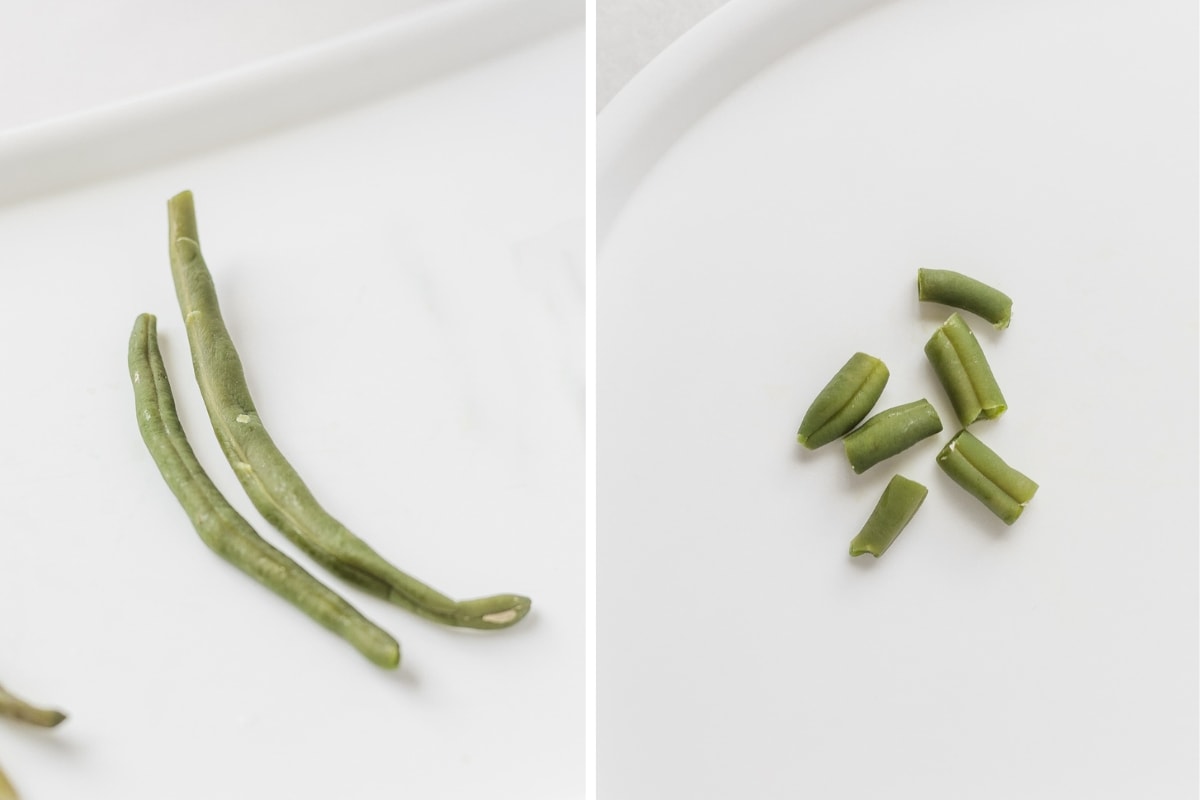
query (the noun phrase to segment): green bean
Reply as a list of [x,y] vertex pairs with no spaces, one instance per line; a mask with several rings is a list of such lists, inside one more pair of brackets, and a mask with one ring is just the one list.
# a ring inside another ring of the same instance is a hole
[[66,715],[59,711],[39,707],[31,704],[13,695],[0,686],[0,716],[10,717],[40,727],[55,727],[66,719]]
[[[15,696],[0,686],[0,716],[10,717],[26,723],[41,727],[52,728],[62,723],[67,717],[62,712],[33,705]],[[4,770],[0,767],[0,800],[18,800],[18,794]]]
[[949,397],[960,422],[965,427],[981,418],[991,419],[1000,416],[1007,409],[1007,405],[981,347],[973,333],[956,311],[935,332],[925,347],[925,352],[938,377]]
[[889,482],[866,523],[850,544],[850,556],[855,557],[869,552],[878,559],[885,552],[907,525],[923,502],[929,490],[921,484],[897,474]]
[[1013,299],[1002,291],[971,277],[952,270],[935,270],[917,269],[917,299],[924,302],[934,302],[971,312],[987,320],[999,330],[1007,326],[1013,318]]
[[920,268],[918,272],[917,284],[919,300],[947,305],[974,313],[1001,329],[1008,327],[1011,319],[1012,299],[1004,293],[975,279],[954,271]]
[[962,430],[941,450],[935,460],[946,474],[1009,525],[1013,524],[1036,493],[1039,485],[1007,464],[994,452],[968,431]]
[[9,780],[2,767],[0,767],[0,800],[19,800],[19,797],[15,789]]
[[860,474],[879,462],[898,454],[921,440],[942,431],[942,424],[936,411],[926,399],[916,401],[885,410],[873,416],[843,439],[846,455],[855,473]]
[[322,508],[266,432],[247,387],[242,364],[222,318],[212,277],[201,254],[192,195],[185,191],[168,201],[171,263],[177,296],[186,324],[196,377],[218,442],[247,493],[261,514],[318,562],[347,581],[426,618],[447,625],[493,630],[513,625],[527,614],[531,600],[519,595],[505,594],[457,602],[394,567]]
[[848,433],[868,414],[880,396],[889,378],[889,372],[882,360],[858,351],[853,355],[820,392],[805,414],[797,434],[798,442],[810,450],[814,450]]
[[198,462],[179,421],[169,382],[157,341],[155,316],[144,314],[137,318],[129,344],[129,367],[135,395],[138,424],[144,441],[163,477],[187,513],[201,539],[214,552],[285,599],[355,647],[370,660],[383,668],[395,668],[400,661],[399,643],[283,553],[262,539],[242,516],[228,503]]

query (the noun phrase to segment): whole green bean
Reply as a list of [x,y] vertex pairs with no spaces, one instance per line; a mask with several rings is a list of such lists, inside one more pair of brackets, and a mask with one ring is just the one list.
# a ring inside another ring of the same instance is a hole
[[956,311],[935,332],[925,346],[925,353],[947,393],[961,424],[965,427],[981,418],[991,419],[1000,416],[1008,407],[980,345],[973,333]]
[[860,474],[879,462],[898,454],[920,441],[941,431],[942,424],[936,411],[926,399],[916,401],[891,408],[874,415],[843,439],[846,456],[855,473]]
[[917,273],[918,296],[920,301],[933,302],[965,310],[976,314],[991,323],[999,330],[1009,326],[1011,319],[1012,299],[1004,293],[975,279],[954,271],[920,268]]
[[1038,490],[1038,484],[1007,464],[993,451],[967,430],[961,430],[938,454],[936,461],[947,475],[1009,525],[1013,524]]
[[170,386],[157,341],[155,316],[144,314],[136,319],[129,346],[129,367],[135,395],[139,430],[165,481],[184,508],[203,542],[221,557],[299,608],[320,624],[343,638],[376,664],[387,669],[399,666],[400,650],[397,642],[283,553],[262,539],[242,516],[230,506],[199,464],[180,424]]
[[881,359],[859,352],[854,354],[826,385],[813,401],[803,418],[797,434],[798,442],[809,450],[814,450],[848,433],[868,414],[880,396],[889,378],[889,371]]
[[0,716],[10,717],[40,727],[55,727],[66,719],[66,715],[59,711],[39,707],[31,704],[13,695],[0,685]]
[[851,542],[849,551],[852,558],[869,552],[878,559],[886,551],[910,521],[927,496],[928,490],[921,484],[897,474],[889,482],[864,526]]
[[457,602],[396,568],[324,510],[268,435],[247,388],[242,364],[223,320],[213,281],[200,250],[192,193],[184,191],[168,202],[171,267],[178,299],[185,320],[195,373],[216,436],[237,477],[259,512],[314,559],[345,580],[428,619],[444,624],[481,629],[510,627],[526,615],[532,602],[524,596],[505,594]]

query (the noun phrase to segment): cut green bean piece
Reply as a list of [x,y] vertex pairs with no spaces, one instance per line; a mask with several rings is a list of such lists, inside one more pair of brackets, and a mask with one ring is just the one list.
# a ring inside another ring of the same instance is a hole
[[927,496],[928,490],[921,484],[897,474],[890,481],[861,531],[851,541],[849,553],[853,557],[868,553],[878,558],[886,551],[910,521]]
[[993,451],[967,430],[962,430],[937,454],[937,463],[948,476],[981,502],[1008,525],[1013,524],[1036,493],[1038,484],[1007,464]]
[[55,727],[66,719],[66,715],[59,711],[35,706],[15,696],[0,686],[0,716],[8,717],[40,727]]
[[947,393],[960,423],[965,427],[982,418],[990,419],[1000,416],[1007,409],[1007,405],[982,349],[973,333],[956,311],[935,332],[925,346],[926,355]]
[[1010,325],[1012,302],[1011,298],[1002,292],[973,278],[954,271],[920,268],[917,281],[919,301],[938,303],[971,312],[986,320],[999,330]]
[[852,430],[871,410],[880,396],[889,378],[889,372],[882,360],[858,351],[854,354],[821,391],[811,405],[804,416],[797,435],[798,442],[810,450],[814,450],[839,438]]
[[200,251],[192,193],[184,191],[168,202],[170,257],[177,297],[185,320],[195,374],[216,436],[224,453],[257,510],[290,539],[330,571],[365,590],[431,620],[448,625],[481,629],[506,628],[516,623],[528,613],[532,601],[520,595],[504,594],[457,602],[396,568],[324,510],[268,435],[248,390],[241,362],[222,317],[212,277]]
[[137,318],[129,344],[129,367],[135,395],[138,424],[141,434],[165,481],[184,508],[203,542],[221,557],[299,608],[320,624],[345,639],[370,660],[383,668],[396,668],[401,657],[398,643],[291,559],[262,539],[216,488],[196,458],[181,425],[157,341],[155,317],[146,313]]
[[855,473],[860,474],[879,462],[898,454],[920,441],[941,431],[943,427],[937,412],[926,399],[920,400],[888,409],[873,416],[843,439],[846,456]]

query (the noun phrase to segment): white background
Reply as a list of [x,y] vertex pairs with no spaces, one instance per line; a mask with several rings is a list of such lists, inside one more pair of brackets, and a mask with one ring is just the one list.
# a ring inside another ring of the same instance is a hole
[[596,7],[597,62],[596,66],[597,106],[600,110],[645,66],[674,41],[707,15],[724,4],[727,0],[601,0]]
[[[570,27],[467,70],[443,75],[332,117],[101,183],[0,207],[0,361],[6,429],[0,469],[5,575],[0,584],[0,680],[15,693],[65,710],[71,718],[54,731],[35,731],[0,719],[0,761],[25,798],[313,798],[411,795],[432,798],[552,798],[580,796],[583,782],[583,564],[582,29]],[[184,187],[195,191],[201,240],[262,418],[279,445],[326,508],[397,565],[456,598],[517,591],[534,599],[530,616],[511,630],[486,633],[445,629],[348,587],[297,552],[253,510],[217,447],[196,388],[168,266],[166,199]],[[263,536],[298,560],[401,642],[404,659],[397,673],[384,670],[204,548],[138,437],[126,360],[127,339],[137,313],[154,312],[181,417],[200,460],[220,488]]]
[[0,114],[0,130],[36,123],[176,86],[369,27],[430,5],[430,0],[341,0],[337,4],[307,0],[213,0],[200,4],[154,0],[110,0],[83,3],[76,0],[6,0],[0,27],[0,74],[10,76]]
[[[1194,798],[1197,790],[1197,313],[1196,12],[1190,3],[905,1],[889,3],[786,57],[744,85],[694,125],[652,169],[623,209],[598,257],[598,782],[601,797],[778,798]],[[971,318],[1010,404],[1007,415],[972,430],[1042,486],[1023,517],[1009,529],[939,472],[933,456],[958,426],[921,348],[949,310],[918,305],[914,279],[919,266],[958,269],[995,284],[1015,298],[1012,328],[999,332]],[[795,430],[813,396],[856,349],[881,356],[893,372],[879,409],[927,396],[948,426],[943,434],[859,477],[851,472],[837,444],[809,454],[794,443]],[[846,548],[895,471],[928,485],[929,499],[883,559],[849,559]],[[736,1],[699,24],[717,23]]]

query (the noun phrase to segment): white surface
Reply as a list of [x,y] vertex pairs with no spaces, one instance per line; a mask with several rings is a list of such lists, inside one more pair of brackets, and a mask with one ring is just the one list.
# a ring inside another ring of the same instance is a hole
[[881,2],[877,0],[839,0],[835,2],[796,3],[791,0],[762,0],[752,3],[739,3],[734,10],[724,10],[674,43],[668,52],[648,65],[645,76],[621,92],[599,117],[597,124],[597,184],[601,187],[596,200],[596,237],[602,246],[615,218],[642,179],[674,142],[723,98],[782,55]]
[[[0,582],[0,675],[9,689],[65,709],[72,716],[60,729],[43,734],[0,723],[0,760],[27,798],[315,798],[405,795],[435,798],[564,798],[583,794],[582,415],[582,28],[575,27],[499,58],[308,125],[79,190],[0,208],[0,367],[9,380],[1,405],[8,420],[0,472],[5,512],[5,579]],[[397,674],[377,669],[349,646],[206,550],[161,478],[137,433],[124,354],[136,313],[154,311],[184,426],[215,483],[264,536],[292,555],[298,552],[255,513],[218,450],[196,389],[167,262],[165,201],[183,187],[195,190],[202,242],[260,411],[274,437],[325,507],[398,565],[456,597],[515,590],[533,597],[533,612],[519,627],[491,634],[444,629],[346,586],[299,554],[300,560],[401,641],[405,658]]]
[[[602,797],[775,798],[1195,798],[1197,791],[1197,308],[1196,9],[1186,2],[891,2],[787,55],[739,86],[660,151],[615,219],[598,261],[598,783]],[[999,333],[971,318],[1011,406],[1005,416],[972,429],[1042,487],[1023,517],[1009,529],[939,472],[933,456],[957,426],[921,348],[948,310],[916,303],[916,267],[951,267],[993,282],[1016,298],[1012,328]],[[793,439],[804,410],[831,375],[858,348],[884,358],[893,375],[878,408],[928,396],[949,429],[860,477],[851,472],[838,445],[808,454]],[[927,502],[882,560],[850,560],[846,550],[891,475],[899,471],[931,488]],[[672,67],[677,73],[733,58],[717,35],[763,10],[757,0],[732,0],[662,56],[665,62],[695,33],[718,48]]]
[[316,43],[431,5],[432,0],[340,0],[337,4],[316,0],[214,0],[196,4],[179,0],[99,0],[82,4],[76,0],[7,0],[3,7],[4,24],[0,26],[0,74],[21,78],[6,82],[5,102],[0,109],[0,130],[35,123],[166,89]]
[[726,0],[604,0],[596,5],[597,62],[596,67],[597,93],[597,110],[603,109],[614,96],[647,64],[695,24],[726,2]]

